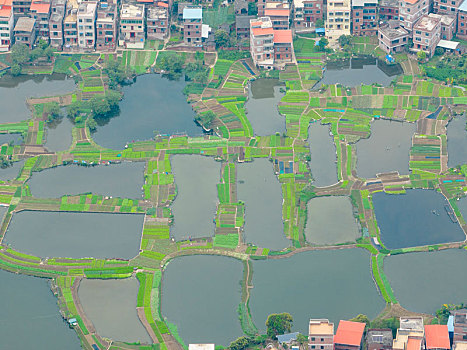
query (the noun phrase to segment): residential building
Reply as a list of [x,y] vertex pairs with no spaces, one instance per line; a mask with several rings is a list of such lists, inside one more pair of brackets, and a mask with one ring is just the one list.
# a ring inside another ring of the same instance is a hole
[[309,350],[333,350],[334,344],[334,324],[326,319],[310,319],[309,324],[308,347]]
[[425,15],[420,18],[413,27],[413,46],[410,50],[414,52],[422,51],[426,52],[427,56],[429,57],[433,56],[435,50],[441,38],[441,20],[438,16],[431,14]]
[[397,331],[396,337],[393,342],[393,350],[422,350],[423,346],[424,332],[423,321],[423,317],[408,317],[404,318],[400,318],[400,327]]
[[237,15],[236,18],[236,32],[237,40],[241,41],[239,40],[249,39],[250,35],[250,20],[251,20],[257,17],[255,16],[249,16]]
[[33,1],[30,7],[30,16],[36,20],[36,38],[44,40],[49,42],[49,22],[51,11],[51,6],[50,2],[37,1]]
[[448,325],[438,325],[425,325],[425,345],[426,343],[425,350],[450,350],[450,342],[448,329]]
[[16,18],[23,16],[27,16],[29,13],[31,4],[31,0],[12,0],[12,6],[15,19]]
[[438,17],[441,21],[441,39],[446,40],[451,40],[454,36],[456,28],[456,19],[455,17],[451,15],[437,14],[430,14],[430,16],[434,17]]
[[274,64],[276,68],[282,67],[285,63],[292,62],[294,54],[292,32],[289,28],[288,30],[273,30],[274,54]]
[[467,341],[467,309],[463,309],[461,310],[457,310],[453,312],[454,320],[454,330],[453,341],[456,342],[463,341]]
[[335,44],[340,36],[345,35],[351,35],[351,19],[350,21],[351,7],[350,0],[329,0],[327,4],[327,18],[325,27],[326,29],[326,36],[331,44]]
[[72,51],[78,49],[78,35],[77,20],[78,4],[77,0],[68,0],[67,2],[65,19],[64,20],[64,42],[63,51]]
[[51,12],[49,20],[49,31],[50,45],[55,48],[61,50],[64,43],[64,21],[66,6],[66,0],[53,0],[51,3]]
[[352,0],[352,31],[353,35],[360,36],[372,36],[376,35],[377,31],[378,19],[378,0]]
[[367,350],[392,350],[393,338],[393,334],[391,329],[369,329],[366,335]]
[[258,13],[258,17],[262,17],[266,15],[265,14],[266,5],[268,2],[270,3],[274,2],[281,3],[284,1],[282,0],[258,0],[256,4],[257,5]]
[[428,14],[430,5],[430,0],[399,0],[399,15],[400,25],[405,29],[411,32],[414,25],[424,14]]
[[255,65],[262,68],[273,69],[274,67],[274,31],[272,27],[272,23],[268,17],[262,17],[258,19],[250,19],[250,46],[251,56]]
[[147,39],[152,40],[157,39],[161,39],[167,36],[168,32],[168,27],[169,21],[167,8],[163,7],[157,7],[153,8],[149,8],[147,11],[147,23],[146,21],[147,29]]
[[464,0],[434,0],[433,3],[433,9],[434,13],[442,14],[446,14],[454,16],[456,16],[459,8],[463,1]]
[[290,11],[289,4],[286,2],[281,3],[277,2],[267,2],[264,12],[265,12],[265,16],[270,17],[272,24],[274,30],[284,30],[289,29]]
[[15,42],[24,44],[30,48],[34,48],[33,47],[36,37],[36,31],[35,27],[36,23],[35,19],[27,17],[20,17],[17,21],[14,30],[14,34]]
[[467,40],[467,0],[464,0],[464,1],[460,6],[458,9],[457,18],[457,37],[464,40]]
[[78,22],[78,44],[81,49],[94,49],[96,42],[96,26],[97,6],[97,2],[83,2],[79,4],[77,16]]
[[127,4],[123,3],[121,8],[120,15],[119,38],[119,45],[131,48],[144,48],[145,38],[145,4]]
[[399,0],[381,0],[379,4],[379,18],[381,21],[394,20],[399,20]]
[[97,9],[96,28],[96,49],[102,51],[115,51],[117,44],[117,34],[118,20],[117,5],[109,3],[104,3],[100,2]]
[[324,0],[293,0],[294,8],[294,25],[296,29],[310,28],[314,28],[316,21],[323,19],[324,11]]
[[334,340],[334,350],[357,350],[361,349],[363,338],[363,334],[365,329],[366,323],[355,322],[342,320],[339,323]]
[[288,333],[280,335],[277,335],[277,339],[278,343],[282,345],[285,344],[289,347],[297,340],[297,336],[299,335],[299,332],[294,332],[292,333]]
[[452,350],[467,350],[467,341],[458,341],[453,344]]
[[14,22],[14,16],[12,6],[12,0],[0,0],[0,51],[8,51],[12,45]]
[[184,40],[185,44],[190,45],[202,45],[202,8],[199,6],[187,6],[183,11],[183,19],[184,27],[183,31],[184,35]]

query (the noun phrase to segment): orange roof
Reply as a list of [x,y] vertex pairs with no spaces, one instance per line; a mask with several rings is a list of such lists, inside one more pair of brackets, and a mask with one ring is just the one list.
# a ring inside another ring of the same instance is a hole
[[163,2],[159,2],[158,1],[157,6],[161,7],[168,8],[168,4]]
[[450,342],[448,329],[447,325],[425,325],[426,347],[428,349],[450,349]]
[[339,323],[338,328],[336,334],[334,338],[334,343],[347,345],[360,346],[362,338],[365,327],[365,323],[346,321],[342,319]]
[[50,10],[50,3],[43,3],[33,2],[30,7],[31,12],[32,11],[36,11],[34,12],[39,13],[45,14],[49,12]]
[[419,0],[405,0],[405,2],[412,4],[416,4]]
[[155,1],[153,0],[137,0],[138,3],[152,3]]
[[274,43],[292,43],[292,34],[291,30],[274,30]]
[[0,9],[0,17],[4,17],[9,18],[11,15],[12,10],[11,7],[4,7]]
[[273,8],[266,8],[265,11],[265,15],[268,16],[289,16],[290,12],[289,13],[289,9]]
[[0,7],[6,6],[10,6],[11,8],[12,4],[12,0],[0,0]]
[[253,28],[253,35],[255,36],[266,35],[270,35],[274,34],[274,31],[272,27],[268,28]]
[[419,350],[421,349],[421,345],[422,339],[418,338],[414,338],[410,337],[409,338],[407,342],[406,350]]

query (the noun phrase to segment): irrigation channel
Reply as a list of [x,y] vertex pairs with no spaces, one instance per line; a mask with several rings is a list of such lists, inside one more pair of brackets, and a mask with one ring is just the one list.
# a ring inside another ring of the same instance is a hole
[[113,149],[122,149],[127,143],[138,140],[150,140],[157,134],[169,135],[180,133],[185,133],[190,136],[198,136],[202,134],[202,129],[194,123],[195,114],[190,105],[186,103],[186,98],[183,94],[183,89],[187,83],[183,81],[177,81],[169,80],[157,74],[147,74],[138,77],[134,83],[123,88],[124,97],[120,104],[120,113],[113,118],[102,120],[97,119],[99,126],[92,138],[101,146]]
[[465,241],[465,235],[457,220],[452,219],[450,213],[452,210],[448,202],[441,193],[430,190],[415,189],[417,190],[407,190],[405,194],[388,194],[381,192],[373,194],[373,204],[377,221],[381,232],[381,240],[388,249],[394,249],[437,244],[442,243]]
[[49,350],[77,350],[81,349],[79,340],[75,331],[69,328],[61,318],[57,304],[57,299],[52,295],[47,279],[15,274],[0,270],[0,301],[0,336],[2,349],[26,349]]
[[141,188],[144,182],[144,174],[145,162],[124,162],[119,164],[92,166],[79,166],[75,165],[61,166],[41,171],[33,174],[27,183],[33,196],[45,198],[57,198],[66,195],[74,195],[86,193],[92,193],[98,195],[137,199],[141,198],[142,194]]
[[8,75],[0,79],[0,102],[2,109],[0,116],[2,123],[6,123],[17,122],[31,118],[31,113],[27,106],[26,101],[29,98],[34,97],[53,96],[65,94],[73,91],[77,88],[74,80],[63,75],[59,74],[51,74],[53,75],[30,76],[22,75],[17,77],[13,77]]
[[281,115],[278,110],[278,104],[285,94],[282,91],[285,87],[281,85],[278,79],[274,79],[260,78],[249,83],[249,90],[248,99],[245,105],[247,117],[251,124],[255,135],[263,136],[268,135],[272,135],[278,132],[282,134],[286,129],[285,117]]
[[467,280],[465,277],[465,268],[467,265],[467,251],[464,249],[447,249],[442,251],[430,252],[419,252],[400,255],[396,255],[385,258],[384,263],[384,270],[394,291],[396,297],[403,307],[415,312],[420,312],[433,314],[440,305],[447,304],[458,304],[465,301],[465,297],[467,294]]
[[447,140],[448,152],[448,167],[454,167],[463,164],[467,164],[467,132],[466,128],[467,118],[466,111],[463,116],[454,118],[450,121],[447,127],[447,134],[448,142]]

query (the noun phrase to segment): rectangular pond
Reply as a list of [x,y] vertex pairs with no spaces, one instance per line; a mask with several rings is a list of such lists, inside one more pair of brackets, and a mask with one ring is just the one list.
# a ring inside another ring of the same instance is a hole
[[179,333],[186,344],[195,343],[213,343],[226,346],[243,334],[238,317],[237,309],[241,301],[241,289],[240,282],[242,278],[243,266],[241,262],[232,258],[217,256],[198,256],[181,257],[171,260],[164,271],[162,285],[161,313],[168,322],[177,325]]
[[374,178],[379,173],[397,171],[401,174],[409,174],[409,157],[413,134],[416,132],[416,125],[411,123],[405,123],[396,121],[382,120],[378,120],[371,123],[371,136],[367,139],[361,139],[356,143],[357,157],[357,173],[359,177],[366,178]]
[[393,289],[396,298],[402,306],[410,311],[424,313],[434,314],[437,309],[440,309],[443,304],[459,304],[466,301],[467,291],[466,267],[467,265],[467,251],[463,249],[450,249],[434,252],[421,252],[397,255],[390,256],[384,259],[384,270]]
[[144,217],[144,215],[126,214],[84,213],[24,211],[12,215],[13,216],[3,241],[18,251],[41,257],[56,257],[79,258],[89,257],[100,258],[116,258],[129,259],[138,255]]
[[348,197],[341,197],[333,196],[331,197],[320,197],[311,199],[307,205],[307,221],[305,229],[306,240],[312,244],[327,245],[350,242],[354,242],[360,235],[359,227],[353,213],[353,207]]
[[221,163],[216,161],[211,157],[205,157],[197,155],[179,155],[170,157],[171,165],[174,176],[177,189],[177,194],[172,206],[172,210],[174,218],[174,224],[171,228],[171,234],[178,240],[212,236],[214,232],[214,221],[218,201],[217,194],[217,185],[220,180]]
[[88,167],[72,165],[64,166],[60,166],[33,173],[27,183],[33,196],[45,198],[57,198],[66,195],[74,195],[86,193],[92,193],[98,195],[135,199],[140,199],[142,196],[142,187],[144,183],[144,174],[145,162],[124,162],[120,164],[102,165]]
[[253,261],[253,276],[251,293],[249,305],[254,323],[260,330],[265,331],[265,323],[269,314],[287,312],[293,316],[294,322],[293,331],[298,331],[304,334],[308,333],[309,318],[326,318],[337,324],[340,319],[348,319],[363,313],[372,319],[381,312],[385,306],[384,300],[378,293],[376,286],[371,277],[370,256],[367,252],[361,249],[341,249],[343,250],[311,251],[296,254],[292,257],[273,260]]
[[237,165],[237,176],[238,182],[237,186],[238,200],[245,202],[245,224],[244,228],[245,236],[245,242],[250,243],[262,248],[267,248],[273,250],[281,250],[287,247],[291,244],[284,234],[284,227],[282,217],[282,204],[283,200],[282,195],[281,186],[273,170],[272,163],[267,159],[257,159],[252,162]]
[[453,167],[467,163],[467,131],[466,129],[467,117],[464,111],[464,116],[462,117],[453,118],[449,123],[447,127],[447,131],[448,161],[448,166]]
[[66,117],[63,117],[46,124],[46,139],[45,146],[49,151],[53,152],[57,152],[67,150],[71,146],[72,142],[72,132],[73,124],[70,119]]
[[0,301],[0,329],[1,349],[7,349],[66,350],[81,350],[80,341],[74,330],[70,329],[60,315],[56,299],[51,292],[47,279],[15,274],[0,270]]
[[448,202],[441,193],[435,191],[418,189],[416,190],[407,190],[405,194],[394,195],[381,192],[373,194],[373,204],[378,225],[380,229],[382,243],[389,249],[393,249],[436,244],[441,243],[462,241],[465,240],[465,235],[457,221],[453,221],[448,214],[448,210],[452,210]]
[[129,279],[108,280],[86,279],[81,280],[78,289],[78,297],[86,316],[93,324],[98,334],[103,337],[118,341],[131,342],[139,342],[148,344],[152,343],[151,339],[137,315],[137,298],[139,283],[136,278],[127,278]]
[[278,104],[284,95],[286,94],[281,91],[281,86],[278,79],[273,79],[261,78],[251,82],[249,86],[249,92],[248,99],[245,106],[247,117],[251,124],[255,135],[263,136],[275,134],[277,132],[282,133],[286,130],[285,126],[286,124],[284,116],[280,115],[278,108]]

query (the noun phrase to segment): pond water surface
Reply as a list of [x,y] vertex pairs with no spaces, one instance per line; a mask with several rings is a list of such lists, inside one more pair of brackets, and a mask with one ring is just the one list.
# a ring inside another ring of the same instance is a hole
[[243,267],[241,262],[232,258],[217,256],[187,256],[174,259],[168,265],[164,272],[162,286],[161,312],[168,321],[177,325],[179,333],[186,344],[193,343],[213,343],[226,346],[243,334],[238,317],[237,309],[241,301],[241,283]]
[[59,257],[82,258],[86,257],[103,258],[118,258],[129,259],[138,255],[144,215],[120,214],[54,212],[23,211],[13,215],[13,216],[3,242],[7,244],[18,251],[41,257]]
[[379,120],[371,123],[371,136],[367,139],[361,139],[356,143],[357,157],[357,172],[360,177],[367,178],[373,178],[379,173],[397,171],[401,174],[409,174],[409,154],[413,135],[416,131],[416,124],[385,120]]
[[13,180],[17,178],[20,174],[21,169],[22,169],[24,164],[24,160],[16,162],[13,163],[13,164],[6,168],[0,168],[0,180],[4,181]]
[[120,341],[131,342],[152,343],[151,339],[137,315],[136,307],[139,284],[136,278],[127,278],[129,279],[109,280],[83,279],[78,288],[78,296],[87,317],[93,324],[97,332],[100,336]]
[[467,222],[467,197],[462,197],[464,198],[460,198],[456,203],[465,221]]
[[466,127],[467,117],[464,112],[464,116],[455,118],[450,121],[447,128],[447,136],[448,140],[447,144],[448,148],[448,166],[453,167],[467,163],[467,134]]
[[48,284],[48,280],[24,275],[19,275],[0,270],[0,301],[0,336],[2,349],[24,349],[47,350],[61,350],[65,349],[80,350],[80,341],[74,330],[70,329],[61,318],[57,304],[57,300],[53,295]]
[[72,133],[73,123],[67,117],[63,117],[55,121],[47,123],[47,130],[45,147],[52,152],[57,152],[67,150],[71,146],[72,142]]
[[267,159],[257,159],[252,162],[237,165],[237,176],[238,182],[237,186],[238,200],[245,202],[245,224],[244,228],[245,238],[245,242],[254,244],[259,247],[266,248],[273,250],[280,250],[290,246],[290,242],[284,234],[282,216],[282,193],[280,184],[273,170],[272,163]]
[[255,135],[263,136],[275,134],[277,132],[282,133],[286,131],[285,122],[285,117],[279,114],[278,105],[284,94],[281,90],[281,86],[278,79],[273,79],[261,78],[251,82],[250,86],[248,99],[245,105],[247,117],[251,124]]
[[287,312],[293,316],[294,324],[293,331],[298,331],[307,335],[309,318],[326,318],[337,324],[340,319],[348,319],[360,314],[366,314],[372,320],[385,306],[384,299],[379,295],[371,276],[370,255],[362,249],[342,249],[344,250],[315,251],[303,252],[288,258],[273,260],[253,261],[253,276],[251,294],[249,305],[255,325],[261,330],[265,331],[265,323],[269,314]]
[[89,192],[98,195],[137,199],[141,198],[142,194],[141,188],[144,182],[144,174],[145,162],[124,162],[120,164],[114,164],[107,166],[102,165],[90,167],[72,165],[64,166],[60,166],[33,173],[28,182],[32,195],[37,197],[56,198],[66,195],[75,195]]
[[23,141],[22,134],[16,133],[14,134],[0,134],[0,145],[7,144],[11,143],[12,141],[14,145],[20,145]]
[[393,289],[395,296],[402,306],[407,309],[414,312],[420,312],[432,314],[444,304],[459,304],[466,301],[467,289],[467,280],[465,277],[465,268],[467,265],[467,252],[463,249],[450,249],[436,252],[421,252],[397,255],[391,256],[384,259],[384,270]]
[[337,161],[336,149],[333,137],[330,133],[330,126],[321,124],[318,122],[310,124],[308,131],[308,141],[310,148],[310,153],[311,159],[310,164],[313,180],[313,184],[318,187],[328,186],[338,182],[337,169],[336,161]]
[[457,221],[453,222],[447,213],[444,205],[449,205],[442,194],[435,191],[418,189],[416,190],[407,190],[405,194],[394,195],[381,192],[373,194],[373,204],[377,221],[381,232],[381,240],[388,249],[393,249],[450,242],[462,241],[465,239],[465,235]]
[[217,185],[220,180],[221,163],[216,161],[211,157],[205,157],[197,155],[179,155],[171,157],[171,164],[177,188],[177,195],[172,206],[172,210],[174,217],[174,224],[171,228],[171,234],[178,240],[201,237],[208,237],[214,235],[214,225],[213,221],[215,217],[218,200],[217,195]]
[[124,97],[120,104],[120,114],[110,119],[106,125],[99,126],[92,138],[101,146],[114,149],[122,149],[126,143],[139,140],[150,140],[157,134],[165,134],[186,133],[190,136],[197,136],[202,134],[202,129],[195,124],[194,120],[195,114],[190,105],[186,102],[186,98],[183,94],[183,90],[186,84],[184,81],[175,81],[166,79],[156,74],[147,74],[138,77],[135,83],[123,88]]
[[356,220],[353,215],[353,209],[349,197],[334,197],[320,197],[311,199],[307,204],[308,214],[307,223],[305,229],[306,240],[312,244],[326,245],[349,242],[353,242],[360,234]]
[[74,80],[63,75],[56,74],[50,75],[42,75],[13,77],[8,75],[0,79],[0,104],[2,107],[0,114],[0,123],[8,123],[21,121],[31,118],[32,114],[27,107],[26,102],[27,99],[33,97],[52,96],[65,94],[74,91],[76,87]]

